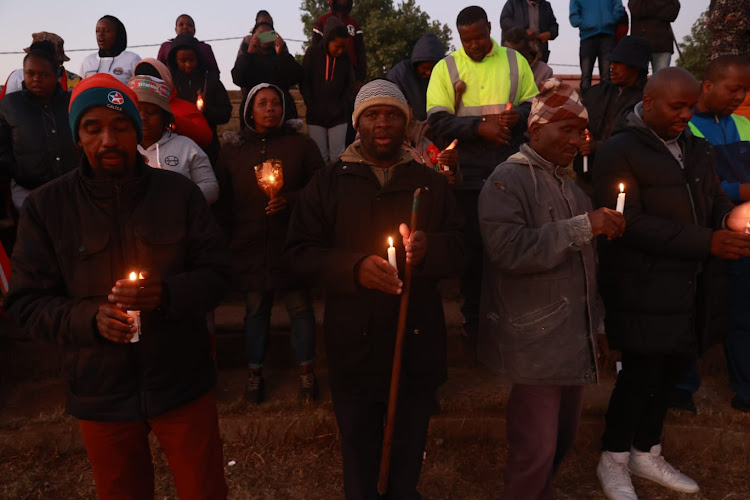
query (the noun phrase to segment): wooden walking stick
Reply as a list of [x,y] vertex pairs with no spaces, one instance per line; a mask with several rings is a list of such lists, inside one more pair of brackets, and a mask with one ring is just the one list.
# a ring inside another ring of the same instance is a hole
[[[404,270],[404,284],[401,297],[396,340],[395,345],[389,396],[387,417],[386,421],[377,488],[380,495],[384,495],[387,489],[391,454],[397,405],[403,351],[412,275],[412,268],[410,263],[406,262]],[[414,192],[410,224],[411,235],[416,232],[417,218],[419,205],[420,187]]]

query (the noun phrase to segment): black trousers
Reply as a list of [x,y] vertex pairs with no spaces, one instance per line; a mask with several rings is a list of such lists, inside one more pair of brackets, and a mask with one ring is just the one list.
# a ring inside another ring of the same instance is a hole
[[461,309],[464,319],[467,332],[470,336],[476,336],[479,322],[479,316],[482,280],[483,257],[484,253],[479,225],[478,212],[478,203],[479,191],[456,190],[454,193],[458,210],[464,219],[464,230],[463,234],[466,253],[466,263],[461,280],[461,291],[464,301]]
[[649,451],[652,446],[660,443],[664,420],[675,385],[694,362],[694,357],[679,357],[663,355],[646,355],[623,351],[622,356],[622,370],[619,374],[610,401],[606,416],[606,425],[603,437],[603,447],[604,451],[619,452],[630,451],[631,446],[640,451]]
[[[347,500],[378,500],[377,485],[387,407],[387,403],[364,394],[355,394],[333,391],[332,396],[334,409],[341,436],[345,494]],[[384,499],[413,500],[422,498],[416,489],[421,471],[429,421],[436,408],[434,391],[415,393],[407,390],[402,386],[396,416],[390,466],[388,491]]]

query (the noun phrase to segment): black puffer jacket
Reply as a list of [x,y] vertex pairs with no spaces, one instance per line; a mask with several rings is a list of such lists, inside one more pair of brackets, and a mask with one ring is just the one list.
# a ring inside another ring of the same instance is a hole
[[723,262],[709,255],[713,231],[722,228],[723,219],[734,207],[722,190],[714,166],[715,162],[712,148],[705,140],[694,137],[687,128],[678,141],[683,153],[684,170],[665,145],[635,114],[630,114],[625,125],[600,147],[593,172],[595,204],[614,208],[620,183],[624,183],[626,192],[625,216],[627,224],[624,236],[614,241],[602,241],[600,248],[600,291],[606,306],[606,329],[611,345],[615,348],[645,354],[698,354],[718,340],[725,330],[725,318],[728,290]]
[[680,10],[680,2],[676,0],[629,0],[628,5],[632,17],[631,26],[631,35],[636,35],[645,38],[650,42],[653,53],[674,53],[674,41],[670,24],[676,20]]
[[[80,419],[100,421],[125,421],[149,419],[194,400],[210,390],[216,378],[204,314],[218,303],[228,280],[229,268],[225,242],[199,189],[188,179],[173,172],[150,168],[140,161],[136,178],[127,181],[91,179],[87,162],[82,167],[38,189],[27,199],[20,219],[17,242],[13,254],[10,291],[5,303],[8,313],[16,317],[31,337],[56,342],[63,348],[68,412]],[[126,278],[131,270],[146,270],[162,278],[166,299],[163,309],[142,313],[142,335],[139,343],[117,344],[103,338],[96,329],[95,318],[99,305],[107,302],[107,295],[118,279]]]
[[403,274],[405,256],[398,231],[399,223],[408,223],[415,189],[422,188],[418,228],[427,234],[428,248],[424,262],[414,270],[404,346],[403,377],[414,390],[432,390],[444,381],[446,374],[446,329],[437,281],[441,278],[459,275],[463,264],[464,252],[461,234],[461,219],[456,216],[454,198],[444,178],[430,169],[412,161],[406,152],[400,166],[389,168],[390,181],[382,188],[365,160],[356,153],[356,143],[347,149],[339,162],[318,172],[300,195],[290,224],[287,248],[291,256],[293,268],[327,290],[324,329],[332,389],[350,392],[361,392],[386,400],[388,392],[401,297],[358,286],[355,279],[359,263],[368,255],[379,255],[386,259],[387,237],[392,235],[397,251],[398,265]]
[[24,87],[22,91],[9,94],[0,101],[0,172],[9,176],[25,189],[34,189],[72,170],[77,166],[80,155],[73,140],[68,120],[68,109],[71,93],[63,91],[59,85],[50,104],[41,104],[36,97]]

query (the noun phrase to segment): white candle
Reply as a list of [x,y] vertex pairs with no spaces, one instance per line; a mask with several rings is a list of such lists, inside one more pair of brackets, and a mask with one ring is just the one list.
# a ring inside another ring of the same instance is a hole
[[387,252],[388,260],[391,266],[398,270],[398,268],[396,258],[396,250],[393,245],[393,241],[391,237],[388,238],[389,246]]
[[586,173],[588,172],[588,155],[584,155],[583,158],[583,172]]
[[[141,329],[141,325],[140,310],[128,310],[126,313],[134,319],[134,324],[137,329],[133,336],[131,338],[130,342],[133,343],[139,342],[140,338]],[[143,277],[138,275],[134,272],[130,272],[129,278],[131,281],[135,281]]]
[[618,194],[616,207],[616,211],[621,213],[622,214],[624,213],[625,199],[624,185],[621,182],[619,185],[620,193]]
[[750,234],[750,221],[748,221],[746,225],[745,234]]

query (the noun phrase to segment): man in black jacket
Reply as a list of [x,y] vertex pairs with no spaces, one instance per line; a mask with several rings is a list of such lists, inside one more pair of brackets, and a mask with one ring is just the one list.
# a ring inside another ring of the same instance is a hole
[[[400,273],[408,259],[414,269],[411,291],[389,481],[389,498],[409,499],[420,498],[416,490],[421,468],[429,420],[436,407],[435,391],[446,377],[446,330],[437,280],[458,274],[464,258],[459,219],[455,216],[455,203],[445,178],[415,161],[403,146],[409,110],[404,96],[394,83],[378,79],[363,86],[355,101],[353,122],[361,137],[348,148],[337,163],[318,172],[300,195],[289,228],[287,244],[294,269],[328,291],[324,324],[333,405],[342,439],[346,499],[375,499],[380,455],[402,288]],[[415,189],[422,188],[417,228],[406,227]],[[403,245],[396,243],[397,269],[384,259],[389,235],[394,237],[401,232]]]
[[599,150],[594,171],[594,199],[599,206],[614,206],[620,182],[626,189],[624,212],[627,226],[623,237],[600,246],[600,289],[607,310],[606,329],[610,346],[622,351],[622,368],[609,403],[603,440],[603,452],[596,472],[609,499],[636,500],[629,473],[641,476],[678,491],[698,492],[697,483],[671,466],[661,455],[661,432],[670,397],[676,382],[700,353],[704,352],[726,329],[727,282],[721,259],[735,259],[750,255],[750,237],[744,233],[750,211],[748,204],[735,207],[721,189],[711,147],[685,130],[698,100],[700,86],[691,74],[680,68],[665,68],[652,77],[644,89],[644,96],[624,125]]
[[135,93],[109,74],[97,74],[78,84],[71,98],[69,126],[84,155],[79,168],[33,192],[23,206],[12,264],[11,289],[5,303],[8,313],[16,317],[30,336],[55,342],[62,347],[67,391],[66,410],[77,418],[92,466],[99,498],[153,498],[154,479],[147,435],[153,430],[167,456],[180,498],[224,499],[227,493],[215,402],[211,390],[216,378],[205,317],[220,298],[229,276],[227,248],[198,187],[178,173],[147,167],[136,150],[142,134]]
[[549,61],[549,54],[548,41],[557,38],[559,27],[551,5],[547,0],[507,0],[501,13],[500,25],[503,32],[518,27],[525,29],[531,41],[537,44],[542,54],[542,59],[545,63]]
[[675,21],[681,8],[679,0],[629,0],[628,5],[631,15],[631,34],[645,38],[650,42],[652,50],[651,61],[652,73],[670,66],[671,57],[674,52],[674,36],[670,24]]

